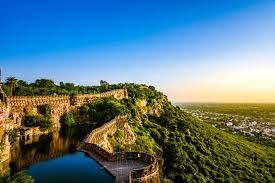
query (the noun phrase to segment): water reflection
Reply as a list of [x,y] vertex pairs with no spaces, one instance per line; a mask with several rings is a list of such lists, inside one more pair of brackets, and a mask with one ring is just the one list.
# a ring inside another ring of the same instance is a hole
[[0,171],[2,176],[10,171],[12,175],[13,174],[33,164],[43,161],[63,156],[66,154],[74,152],[86,135],[92,130],[92,126],[83,126],[81,127],[68,129],[64,128],[49,134],[45,135],[41,135],[29,137],[26,141],[17,141],[10,145],[7,135],[2,135],[1,139],[0,160]]
[[[85,138],[86,134],[90,133],[93,127],[89,126],[83,126],[76,128],[63,128],[58,131],[45,135],[27,137],[25,141],[18,141],[10,144],[7,134],[0,133],[1,144],[0,155],[0,170],[1,176],[7,177],[7,175],[14,176],[21,170],[26,169],[26,172],[22,173],[24,177],[27,174],[34,178],[35,182],[44,183],[60,183],[64,182],[68,183],[79,182],[92,182],[96,183],[113,182],[115,180],[92,159],[81,152],[76,152],[76,148],[80,145],[81,141]],[[17,178],[21,180],[21,177]]]

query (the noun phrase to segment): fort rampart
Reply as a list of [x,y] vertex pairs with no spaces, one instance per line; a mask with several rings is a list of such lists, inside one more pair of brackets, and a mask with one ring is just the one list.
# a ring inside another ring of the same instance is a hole
[[52,105],[64,104],[73,105],[82,105],[89,102],[94,99],[97,98],[110,97],[112,96],[118,99],[128,98],[128,94],[126,89],[116,89],[118,90],[114,90],[96,94],[83,94],[71,96],[67,95],[60,95],[40,96],[15,96],[7,97],[6,103],[12,107],[18,107],[35,106],[47,104]]
[[80,106],[93,100],[97,98],[111,97],[112,95],[114,98],[121,99],[128,98],[128,96],[127,89],[115,89],[117,90],[108,91],[103,93],[93,94],[84,94],[73,96],[71,99],[72,105]]
[[122,99],[128,97],[127,89],[118,89],[114,90],[96,94],[90,94],[70,95],[72,96],[66,95],[61,95],[39,96],[16,96],[6,97],[2,103],[5,103],[5,108],[10,109],[8,113],[6,112],[0,111],[0,122],[7,120],[9,116],[12,121],[14,121],[15,126],[21,126],[21,122],[22,116],[24,116],[27,108],[31,108],[34,112],[38,106],[45,105],[50,105],[52,108],[52,115],[54,123],[54,127],[61,127],[59,122],[61,115],[74,109],[85,104],[89,103],[97,98],[110,97],[112,96],[118,99]]
[[10,107],[18,107],[35,106],[44,105],[46,104],[51,105],[66,104],[70,104],[70,96],[63,95],[60,95],[56,96],[16,96],[8,97],[7,100],[7,105],[10,105]]
[[105,140],[108,135],[113,135],[117,130],[118,129],[122,128],[127,121],[126,120],[126,116],[118,116],[112,120],[111,121],[106,123],[100,127],[95,129],[86,137],[84,141],[85,143],[98,144],[103,141]]

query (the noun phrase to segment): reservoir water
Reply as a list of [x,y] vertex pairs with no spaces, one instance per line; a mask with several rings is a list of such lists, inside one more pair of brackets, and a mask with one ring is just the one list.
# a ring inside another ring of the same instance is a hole
[[92,130],[91,127],[83,127],[78,128],[64,129],[45,135],[31,137],[28,141],[22,142],[15,142],[10,147],[10,156],[7,169],[8,168],[12,175],[21,170],[26,170],[26,173],[34,178],[35,182],[40,183],[83,183],[87,182],[100,183],[111,183],[115,182],[113,177],[107,172],[94,160],[84,153],[76,151],[77,148],[86,135]]

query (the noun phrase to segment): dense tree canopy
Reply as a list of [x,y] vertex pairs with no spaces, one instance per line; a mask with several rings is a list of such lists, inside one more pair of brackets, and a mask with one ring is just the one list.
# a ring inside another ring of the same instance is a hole
[[10,87],[10,93],[11,97],[13,93],[13,90],[16,86],[17,88],[18,82],[18,80],[14,77],[8,77],[6,80],[6,85]]
[[26,83],[28,82],[22,80],[18,80],[14,77],[9,77],[3,85],[2,87],[6,94],[9,95],[13,94],[14,95],[34,96],[37,95],[52,95],[56,94],[58,95],[62,95],[67,94],[65,95],[82,94],[97,93],[107,91],[114,89],[121,88],[121,85],[111,85],[107,84],[100,86],[79,86],[81,85],[76,86],[74,83],[70,83],[60,82],[58,86],[53,80],[45,79],[38,79],[33,83]]

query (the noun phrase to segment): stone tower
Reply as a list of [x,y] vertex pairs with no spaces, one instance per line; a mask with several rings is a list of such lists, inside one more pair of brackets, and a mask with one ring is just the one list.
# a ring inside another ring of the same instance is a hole
[[7,96],[6,95],[2,88],[2,69],[0,66],[0,102],[4,102],[5,104]]

